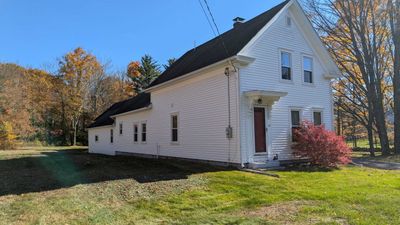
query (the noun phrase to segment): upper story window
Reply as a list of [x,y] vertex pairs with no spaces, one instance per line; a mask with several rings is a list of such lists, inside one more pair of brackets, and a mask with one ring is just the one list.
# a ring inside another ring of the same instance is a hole
[[134,124],[133,127],[133,140],[136,144],[138,141],[138,134],[139,136],[138,131],[139,129],[137,124]]
[[121,122],[119,125],[119,134],[122,135],[123,133],[123,125]]
[[290,16],[286,16],[286,25],[287,27],[291,27],[292,23],[291,17]]
[[322,125],[322,112],[320,111],[314,111],[313,114],[313,120],[314,126],[315,124],[317,126]]
[[173,114],[172,116],[171,114],[171,141],[176,143],[177,141],[178,143],[178,116],[177,114]]
[[147,125],[144,121],[141,125],[141,133],[142,131],[141,136],[141,141],[142,143],[146,143],[147,139]]
[[110,129],[110,143],[113,143],[114,141],[114,134],[113,129]]
[[313,83],[313,59],[310,57],[303,57],[303,64],[304,82],[307,83]]
[[281,79],[286,80],[292,80],[292,70],[291,61],[292,61],[291,57],[291,53],[282,51],[281,54]]
[[292,141],[295,142],[296,140],[295,135],[294,135],[296,130],[300,129],[300,119],[301,121],[300,114],[300,110],[291,110],[291,127]]
[[99,140],[99,139],[98,135],[95,135],[95,142],[98,142]]

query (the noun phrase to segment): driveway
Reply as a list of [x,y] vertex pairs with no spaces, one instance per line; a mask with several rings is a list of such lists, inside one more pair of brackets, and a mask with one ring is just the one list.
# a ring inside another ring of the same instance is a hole
[[353,158],[353,162],[367,167],[379,169],[390,170],[400,170],[400,163],[389,162],[385,162],[375,161],[373,159],[365,158]]

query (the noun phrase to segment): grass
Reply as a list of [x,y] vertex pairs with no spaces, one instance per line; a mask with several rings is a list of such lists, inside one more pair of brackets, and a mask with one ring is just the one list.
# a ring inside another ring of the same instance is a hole
[[399,224],[400,197],[400,171],[388,171],[350,166],[330,171],[272,171],[281,177],[275,178],[262,175],[186,162],[142,159],[127,157],[110,157],[87,154],[84,149],[41,150],[29,149],[28,150],[0,152],[0,224]]

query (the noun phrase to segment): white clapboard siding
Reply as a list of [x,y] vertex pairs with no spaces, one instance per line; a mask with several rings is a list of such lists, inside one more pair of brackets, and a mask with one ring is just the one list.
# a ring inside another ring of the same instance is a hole
[[[227,77],[224,75],[225,67],[220,67],[210,72],[200,74],[194,78],[151,92],[152,109],[147,110],[117,117],[115,123],[113,151],[167,156],[214,161],[229,162],[240,163],[239,150],[237,143],[237,97],[236,77],[234,73],[230,82],[231,90],[231,100],[232,126],[234,130],[234,138],[229,141],[226,137],[225,133],[225,129],[228,125],[228,114]],[[179,143],[171,143],[171,122],[170,118],[172,113],[178,113],[179,133]],[[140,122],[147,121],[147,143],[140,143]],[[133,123],[139,123],[139,143],[133,143]],[[119,136],[119,124],[123,122],[123,134]],[[89,132],[91,137],[98,130],[90,129]]]
[[[273,23],[247,51],[242,53],[248,56],[256,58],[255,62],[246,67],[242,68],[240,72],[240,80],[241,92],[253,90],[281,91],[289,94],[282,98],[272,106],[271,117],[271,126],[269,129],[270,140],[272,141],[272,154],[279,154],[279,159],[290,159],[292,156],[290,148],[290,107],[302,108],[302,119],[312,120],[312,114],[314,109],[319,108],[323,110],[323,122],[328,129],[332,129],[332,108],[330,80],[323,77],[325,70],[317,56],[297,25],[293,17],[289,8],[280,15],[275,23]],[[243,150],[247,152],[250,161],[252,160],[254,144],[252,122],[253,119],[252,114],[248,107],[248,101],[241,93],[241,146]],[[281,49],[291,52],[292,56],[292,70],[293,83],[282,82],[280,79],[280,51]],[[303,83],[302,58],[305,55],[312,56],[314,67],[314,85],[310,86]],[[286,27],[286,16],[292,17],[292,23],[291,27]]]
[[[89,152],[91,153],[95,153],[109,155],[115,155],[115,133],[114,134],[114,141],[113,145],[110,141],[110,129],[114,129],[113,128],[112,126],[105,126],[103,127],[98,127],[89,129],[88,135],[89,147]],[[96,134],[98,136],[98,140],[96,143],[95,138]],[[115,128],[114,131],[115,132]]]

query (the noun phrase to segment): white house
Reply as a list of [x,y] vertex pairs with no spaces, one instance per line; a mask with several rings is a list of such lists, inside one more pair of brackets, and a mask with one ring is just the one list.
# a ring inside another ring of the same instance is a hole
[[119,154],[133,154],[141,156],[162,157],[174,157],[255,167],[273,165],[283,161],[293,159],[291,148],[292,132],[302,120],[308,120],[318,124],[325,124],[326,128],[333,129],[333,116],[331,79],[339,77],[340,72],[296,0],[288,0],[245,23],[240,17],[235,19],[234,27],[220,36],[205,43],[187,52],[150,85],[145,92],[133,98],[115,104],[96,119],[89,129],[89,152],[112,155]]

